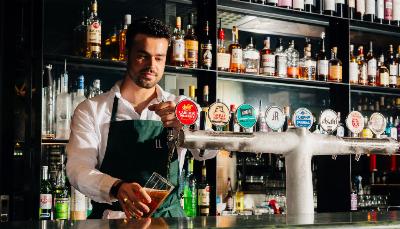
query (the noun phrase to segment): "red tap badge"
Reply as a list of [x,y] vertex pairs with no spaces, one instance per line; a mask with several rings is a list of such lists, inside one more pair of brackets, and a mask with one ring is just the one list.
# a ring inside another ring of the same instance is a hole
[[184,99],[177,104],[175,110],[175,114],[178,120],[184,125],[191,125],[195,123],[198,117],[198,110],[197,106],[193,101],[186,99]]

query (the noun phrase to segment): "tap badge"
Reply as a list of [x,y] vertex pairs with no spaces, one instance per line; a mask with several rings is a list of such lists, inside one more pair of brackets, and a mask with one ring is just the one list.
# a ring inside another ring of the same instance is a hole
[[192,101],[188,99],[184,99],[177,104],[175,110],[175,114],[178,120],[184,125],[191,125],[195,123],[198,117],[198,109],[196,104]]
[[241,104],[237,109],[236,114],[236,118],[239,125],[244,128],[251,128],[255,125],[257,121],[256,114],[254,107],[248,104]]
[[225,104],[221,102],[215,102],[209,106],[209,109],[208,114],[210,122],[215,126],[219,127],[223,127],[227,125],[229,122],[230,118],[229,107]]
[[372,114],[369,120],[368,124],[372,132],[376,135],[380,135],[385,131],[387,123],[385,117],[380,113],[376,112]]
[[293,119],[295,127],[298,128],[305,128],[309,129],[312,127],[314,120],[314,118],[312,114],[308,109],[304,108],[299,108],[295,111]]
[[319,123],[322,129],[327,132],[330,133],[334,132],[338,127],[339,121],[338,114],[334,111],[330,109],[325,109],[321,114],[319,118]]
[[346,119],[346,125],[347,127],[352,133],[357,134],[361,132],[363,130],[364,126],[364,121],[363,117],[361,113],[357,111],[354,111],[350,112]]
[[265,113],[265,117],[268,127],[275,131],[279,130],[284,125],[285,121],[285,115],[281,108],[277,106],[272,106],[268,107]]

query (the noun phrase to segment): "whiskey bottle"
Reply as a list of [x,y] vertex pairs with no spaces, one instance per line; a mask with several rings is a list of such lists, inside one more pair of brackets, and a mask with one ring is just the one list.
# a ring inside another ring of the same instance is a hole
[[316,62],[311,56],[311,45],[309,42],[304,49],[304,56],[300,61],[300,79],[307,80],[316,80]]
[[258,74],[259,73],[260,53],[254,48],[253,39],[254,38],[250,37],[250,41],[249,43],[243,51],[243,62],[245,74],[246,73]]
[[198,206],[199,210],[198,211],[200,216],[209,216],[210,202],[210,187],[207,181],[206,165],[204,160],[203,162],[202,169],[202,176],[201,181],[198,186]]
[[39,219],[44,220],[51,220],[52,218],[52,190],[51,185],[48,179],[48,166],[42,166],[42,179],[40,185],[40,204],[39,215]]
[[101,58],[101,21],[98,16],[97,13],[97,0],[93,0],[91,7],[91,12],[87,22],[87,46],[86,57],[89,58]]
[[384,14],[384,19],[385,23],[390,24],[391,24],[393,17],[393,0],[384,0],[384,9],[385,7]]
[[261,53],[261,61],[260,74],[262,74],[268,76],[274,76],[275,72],[275,56],[272,52],[270,48],[270,37],[266,37],[264,40],[264,48],[260,51]]
[[205,23],[204,32],[204,36],[203,40],[201,44],[201,67],[204,69],[211,69],[212,63],[212,46],[211,39],[209,35],[209,23],[207,20]]
[[289,78],[299,78],[299,52],[295,49],[294,40],[292,40],[288,48],[285,52],[287,57],[287,74]]
[[378,79],[377,84],[382,87],[389,87],[390,80],[389,71],[385,65],[384,59],[384,55],[382,54],[378,62]]
[[358,84],[358,75],[359,75],[358,71],[359,71],[357,59],[354,55],[354,46],[352,43],[350,46],[350,53],[349,70],[349,80],[351,84]]
[[113,61],[119,60],[119,43],[117,34],[117,30],[116,26],[114,26],[113,31],[113,33],[110,38],[110,52],[111,60],[115,60]]
[[287,77],[287,56],[285,52],[284,51],[283,43],[282,42],[282,38],[279,38],[279,45],[275,52],[275,76],[279,77],[283,77],[283,78]]
[[183,67],[185,63],[185,48],[184,33],[181,28],[181,17],[177,17],[176,20],[176,26],[173,33],[172,38],[172,51],[171,64],[175,66]]
[[77,57],[78,56],[84,57],[86,54],[86,49],[87,45],[86,44],[87,40],[86,37],[87,33],[87,29],[85,13],[83,10],[81,14],[82,15],[82,19],[81,24],[74,28],[74,53]]
[[389,83],[390,87],[396,87],[397,82],[398,70],[398,63],[394,55],[393,49],[393,45],[390,45],[389,48],[388,57],[386,65],[388,67],[389,71]]
[[384,0],[377,0],[376,3],[376,22],[380,24],[383,24],[384,16]]
[[375,13],[376,11],[375,0],[365,0],[365,5],[366,9],[364,18],[365,18],[366,21],[374,22],[375,20]]
[[317,62],[318,80],[321,81],[326,81],[328,80],[329,70],[329,62],[325,49],[325,34],[323,31],[321,34],[321,48],[317,56]]
[[333,47],[331,51],[331,59],[329,62],[329,81],[338,82],[342,82],[342,62],[337,57],[337,47]]
[[367,85],[368,83],[367,66],[367,64],[364,58],[363,46],[359,46],[358,51],[358,55],[357,57],[359,69],[359,84],[362,85]]
[[126,35],[128,27],[131,23],[131,16],[130,14],[126,14],[124,17],[124,24],[123,28],[119,34],[119,60],[121,61],[125,61],[127,60],[127,56],[126,41]]
[[188,67],[193,68],[197,68],[198,64],[198,50],[199,46],[197,37],[195,33],[194,26],[194,15],[192,12],[189,16],[189,23],[187,26],[187,32],[184,38],[185,42],[185,66]]
[[364,20],[365,8],[365,0],[356,0],[356,18],[359,20]]
[[224,37],[225,39],[224,29],[223,31],[222,24],[222,20],[220,17],[219,22],[218,38],[217,49],[217,70],[222,71],[228,71],[230,66],[230,54],[226,53],[225,42]]
[[243,53],[240,43],[239,45],[238,34],[238,30],[236,26],[233,26],[232,31],[232,42],[229,47],[229,53],[231,54],[230,67],[230,72],[242,73],[243,72],[242,68],[243,62]]
[[372,41],[370,41],[369,46],[369,51],[367,55],[366,60],[368,67],[367,73],[368,75],[368,85],[372,86],[376,86],[376,82],[377,66],[377,61],[373,54],[373,50]]

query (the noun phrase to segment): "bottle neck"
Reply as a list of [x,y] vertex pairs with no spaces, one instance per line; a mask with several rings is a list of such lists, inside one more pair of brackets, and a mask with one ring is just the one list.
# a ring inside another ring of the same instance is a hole
[[47,181],[48,179],[48,169],[47,168],[43,168],[42,171],[42,180]]

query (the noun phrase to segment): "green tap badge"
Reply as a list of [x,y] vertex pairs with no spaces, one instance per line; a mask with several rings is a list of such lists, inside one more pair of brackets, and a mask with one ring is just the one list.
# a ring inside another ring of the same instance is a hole
[[241,104],[237,109],[236,114],[236,118],[239,125],[244,128],[251,128],[255,125],[257,121],[256,114],[254,107],[248,104]]

